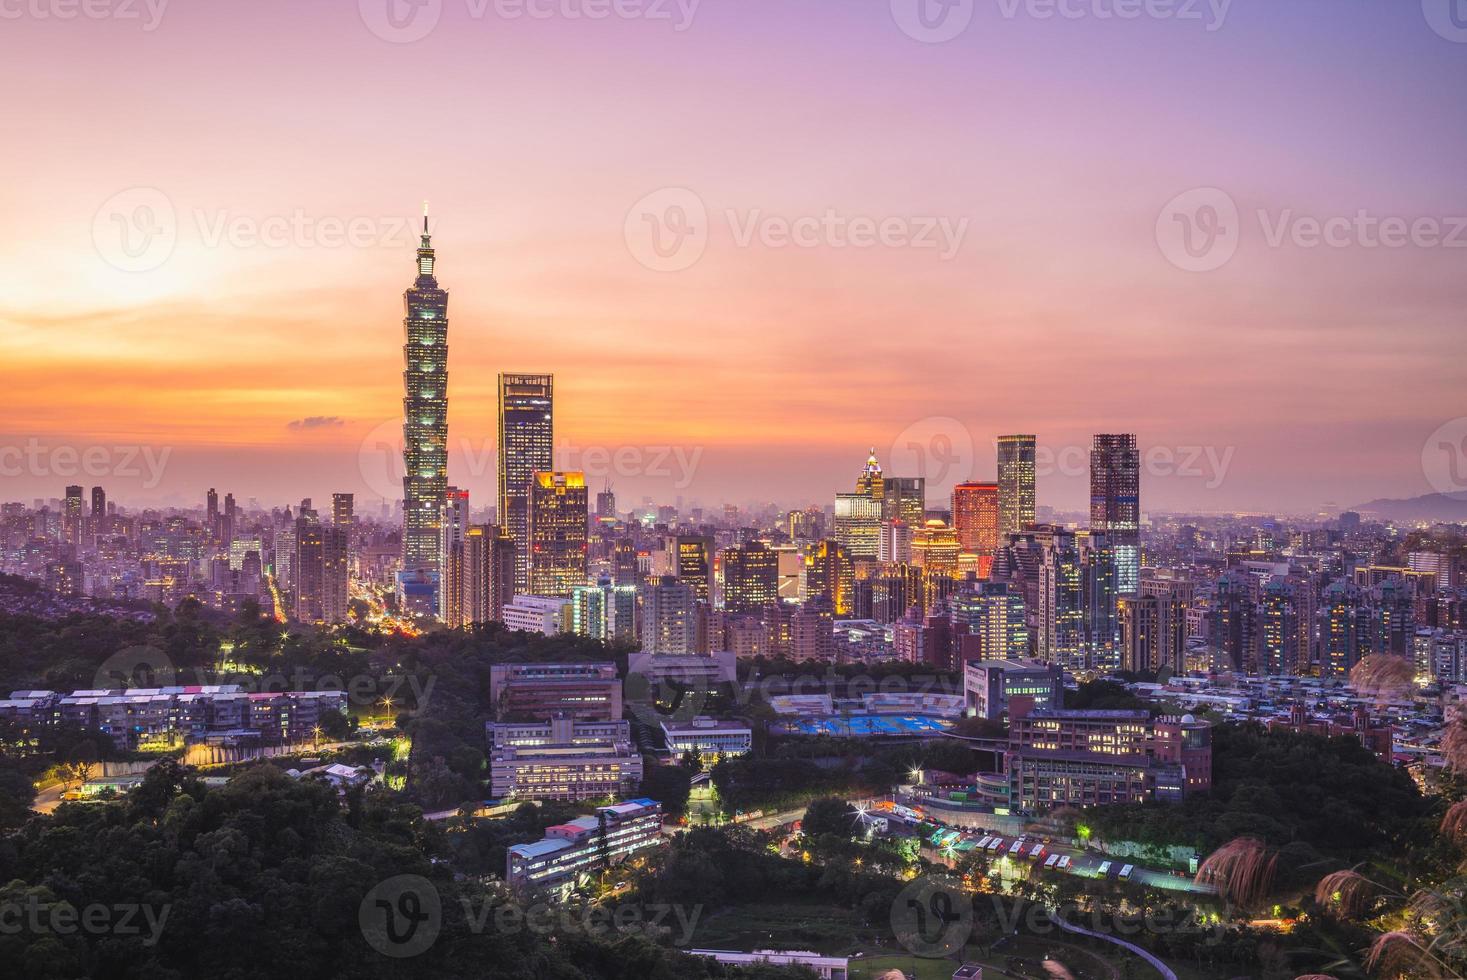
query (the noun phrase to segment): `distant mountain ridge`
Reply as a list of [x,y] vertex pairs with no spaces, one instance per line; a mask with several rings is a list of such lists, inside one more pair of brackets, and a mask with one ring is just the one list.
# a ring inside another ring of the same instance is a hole
[[1359,513],[1393,521],[1438,521],[1452,523],[1467,523],[1467,499],[1461,500],[1442,494],[1428,494],[1408,499],[1379,499],[1351,508]]

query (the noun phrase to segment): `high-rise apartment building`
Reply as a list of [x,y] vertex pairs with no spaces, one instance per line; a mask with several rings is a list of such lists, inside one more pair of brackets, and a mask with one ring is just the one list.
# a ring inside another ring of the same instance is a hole
[[1118,593],[1124,595],[1136,594],[1140,579],[1140,460],[1136,436],[1132,434],[1097,434],[1093,438],[1090,460],[1090,529],[1105,534],[1116,555]]
[[425,215],[417,256],[417,277],[404,295],[404,470],[402,568],[406,573],[439,571],[439,522],[447,478],[448,296],[434,276],[435,255]]
[[723,607],[727,612],[742,613],[757,613],[767,605],[779,602],[779,555],[758,541],[751,541],[740,547],[725,549],[721,554],[723,577]]
[[1073,534],[1057,531],[1043,543],[1039,567],[1037,626],[1038,630],[1038,655],[1041,660],[1072,670],[1081,670],[1085,667],[1083,647],[1083,590],[1079,551]]
[[466,534],[469,520],[469,492],[450,486],[446,491],[440,514],[438,618],[451,628],[457,629],[468,622]]
[[999,437],[997,448],[999,511],[999,542],[1006,544],[1009,536],[1025,530],[1036,522],[1035,466],[1036,437],[1032,435],[1007,435]]
[[530,589],[530,569],[532,558],[529,533],[529,501],[535,473],[554,471],[553,412],[553,376],[546,374],[500,374],[498,381],[498,522],[508,530],[519,556],[514,590],[522,594]]
[[346,621],[348,610],[347,537],[345,529],[320,524],[314,517],[299,517],[295,524],[293,568],[294,617],[305,622],[339,623]]
[[692,588],[686,583],[673,576],[663,576],[658,582],[643,587],[641,636],[642,652],[650,654],[690,655],[697,652],[697,618],[696,601]]
[[571,631],[606,643],[633,644],[637,642],[636,616],[638,593],[635,585],[618,586],[608,578],[603,578],[597,584],[577,587],[571,593]]
[[569,596],[574,588],[587,583],[588,533],[588,494],[584,474],[579,472],[536,472],[533,476],[530,488],[528,520],[528,539],[530,546],[530,594],[542,596]]
[[1118,609],[1118,569],[1116,552],[1104,535],[1082,532],[1075,536],[1080,558],[1081,585],[1082,641],[1085,668],[1093,670],[1112,671],[1120,667]]
[[514,544],[505,528],[495,525],[470,526],[464,534],[463,587],[466,625],[502,620],[502,610],[514,599],[514,579],[517,562]]
[[[953,624],[967,628],[962,640],[965,658],[988,661],[1018,661],[1027,657],[1029,652],[1029,632],[1026,622],[1026,607],[1022,595],[1007,582],[976,582],[959,590],[949,600],[950,613]],[[971,648],[973,657],[966,655]]]
[[1167,570],[1151,570],[1141,578],[1140,591],[1141,596],[1153,596],[1159,600],[1157,611],[1156,652],[1151,666],[1133,668],[1156,670],[1169,667],[1174,673],[1186,672],[1187,636],[1187,618],[1194,601],[1195,585],[1189,578]]

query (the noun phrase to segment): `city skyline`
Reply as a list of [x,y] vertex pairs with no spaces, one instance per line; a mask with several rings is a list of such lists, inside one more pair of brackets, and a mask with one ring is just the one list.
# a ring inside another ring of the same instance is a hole
[[[1454,217],[1467,211],[1453,167],[1467,137],[1448,126],[1467,61],[1413,6],[1304,3],[1268,14],[1234,3],[1222,23],[1045,19],[981,12],[962,35],[936,45],[905,35],[886,2],[761,12],[705,2],[688,28],[623,19],[477,20],[450,3],[432,33],[409,44],[378,37],[356,11],[231,10],[229,29],[274,36],[281,68],[240,100],[233,82],[252,73],[241,49],[171,85],[223,17],[172,7],[150,33],[116,20],[14,21],[15,69],[45,80],[71,59],[86,58],[119,84],[86,92],[96,122],[84,136],[58,129],[68,114],[39,103],[18,107],[14,167],[32,177],[4,193],[9,226],[0,352],[18,376],[1,397],[0,447],[145,448],[168,456],[161,483],[104,479],[116,500],[189,502],[211,484],[272,501],[349,489],[365,502],[387,495],[359,463],[363,447],[400,424],[395,303],[421,197],[435,201],[437,244],[452,253],[456,347],[448,481],[486,500],[493,494],[493,465],[474,465],[494,443],[495,375],[525,366],[560,377],[558,424],[578,449],[682,450],[693,477],[611,474],[623,498],[810,501],[847,482],[848,458],[874,443],[895,475],[909,430],[971,439],[973,468],[954,479],[994,479],[993,436],[1034,431],[1049,448],[1086,447],[1093,432],[1137,431],[1143,447],[1208,447],[1231,460],[1224,477],[1153,480],[1143,493],[1154,510],[1302,512],[1431,492],[1420,458],[1440,426],[1462,415],[1460,249],[1309,246],[1296,219]],[[1236,256],[1214,271],[1180,269],[1158,246],[1157,226],[1178,194],[1220,188],[1246,222]],[[968,222],[958,250],[779,246],[762,219],[823,219],[829,210],[842,219]],[[707,250],[685,270],[650,269],[626,232],[647,197],[684,188],[707,210]],[[111,236],[151,203],[173,242],[161,264],[134,269]],[[341,103],[338,67],[365,63],[374,69],[358,99],[302,128],[286,110],[307,90]],[[523,94],[500,103],[421,98],[421,77],[431,67],[452,87]],[[1041,480],[1041,504],[1081,512],[1088,488],[1084,474]],[[22,466],[9,497],[51,496],[74,478]],[[378,122],[414,117],[433,141],[383,149]],[[700,77],[697,103],[640,70],[640,63]],[[362,248],[325,242],[326,225],[366,221]],[[131,126],[139,93],[168,88],[172,101],[149,101],[151,126]],[[103,175],[74,149],[96,142],[114,163]],[[1394,87],[1338,64],[1391,64]],[[282,167],[276,146],[291,146],[314,165]],[[580,128],[550,124],[576,105]],[[576,458],[557,465],[602,479]],[[258,240],[283,222],[283,245]],[[221,130],[218,106],[240,114]]]

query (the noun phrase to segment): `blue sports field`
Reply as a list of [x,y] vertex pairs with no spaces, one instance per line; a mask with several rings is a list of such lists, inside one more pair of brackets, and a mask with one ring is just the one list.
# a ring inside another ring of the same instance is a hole
[[919,715],[853,715],[848,717],[804,718],[789,723],[786,727],[791,733],[807,735],[852,736],[898,736],[928,734],[944,731],[953,725],[948,720]]

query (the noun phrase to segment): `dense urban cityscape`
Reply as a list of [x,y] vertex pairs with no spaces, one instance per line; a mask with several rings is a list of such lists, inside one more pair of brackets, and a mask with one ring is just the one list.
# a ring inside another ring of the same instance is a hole
[[[1302,932],[1320,945],[1301,957],[1417,976],[1454,962],[1457,922],[1443,920],[1451,890],[1392,900],[1387,885],[1356,869],[1367,845],[1403,844],[1405,814],[1347,813],[1347,802],[1307,784],[1313,771],[1351,765],[1352,792],[1406,794],[1420,814],[1453,795],[1467,742],[1456,705],[1467,679],[1467,525],[1393,520],[1354,511],[1291,517],[1154,515],[1145,508],[1143,450],[1136,434],[1097,433],[1089,450],[1090,513],[1070,516],[1040,505],[1036,434],[996,435],[996,474],[959,474],[947,499],[931,500],[924,474],[888,474],[874,448],[830,500],[792,511],[621,504],[609,482],[594,493],[584,473],[555,470],[556,387],[553,373],[500,373],[496,499],[484,506],[447,482],[451,332],[426,213],[404,301],[402,498],[359,513],[353,492],[268,509],[209,487],[196,508],[136,509],[109,498],[106,486],[66,485],[62,497],[3,504],[6,618],[69,634],[97,615],[154,630],[188,622],[217,649],[120,645],[85,687],[40,686],[76,665],[46,665],[0,703],[7,755],[31,786],[11,806],[56,814],[160,792],[200,793],[267,777],[319,783],[354,807],[412,800],[451,840],[490,826],[503,862],[478,873],[506,889],[496,901],[589,910],[654,895],[691,862],[690,898],[701,898],[700,834],[736,834],[717,846],[832,868],[879,868],[902,893],[890,908],[890,941],[749,944],[747,949],[700,948],[690,920],[680,948],[729,968],[843,979],[928,961],[909,976],[1187,974],[1160,957],[1191,959],[1200,976],[1289,965]],[[336,651],[447,638],[471,642],[488,675],[451,695],[481,726],[481,740],[445,739],[430,668],[372,678],[365,691],[313,661]],[[441,902],[431,878],[397,875],[361,899],[362,938],[386,958],[424,954],[393,917]],[[1062,942],[1034,923],[988,935],[958,906],[982,894],[1041,907],[1044,922],[1089,943]],[[1251,782],[1238,755],[1284,751],[1305,767],[1303,787]],[[1360,823],[1339,851],[1284,827],[1287,816]],[[1177,826],[1174,811],[1226,807],[1214,826]],[[1467,811],[1459,802],[1441,819],[1449,841]],[[1108,913],[1109,929],[1077,924]]]
[[1143,0],[363,0],[318,4],[172,5],[169,0],[0,0],[0,70],[13,80],[0,311],[0,977],[59,980],[1455,980],[1467,975],[1467,298],[1460,97],[1467,74],[1463,2]]

